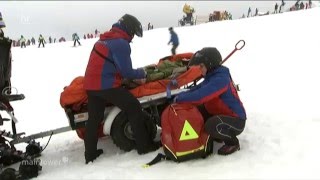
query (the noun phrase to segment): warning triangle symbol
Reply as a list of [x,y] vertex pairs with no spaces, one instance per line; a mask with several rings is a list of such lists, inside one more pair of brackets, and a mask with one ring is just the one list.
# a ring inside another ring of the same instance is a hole
[[182,141],[186,140],[197,139],[199,137],[195,130],[192,127],[188,121],[189,120],[185,120],[185,121],[180,137],[180,139],[178,140]]

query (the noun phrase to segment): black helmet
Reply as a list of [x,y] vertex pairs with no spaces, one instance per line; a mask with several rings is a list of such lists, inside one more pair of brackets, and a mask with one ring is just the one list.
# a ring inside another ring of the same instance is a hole
[[171,27],[170,26],[168,30],[171,31],[174,29]]
[[220,52],[215,48],[213,47],[206,47],[196,52],[192,57],[189,62],[188,66],[196,65],[200,65],[202,63],[204,64],[208,71],[217,67],[221,65],[222,59]]
[[143,31],[142,26],[138,19],[132,15],[126,14],[119,19],[119,23],[126,28],[128,34],[131,36],[137,35],[138,37],[142,37],[143,35]]

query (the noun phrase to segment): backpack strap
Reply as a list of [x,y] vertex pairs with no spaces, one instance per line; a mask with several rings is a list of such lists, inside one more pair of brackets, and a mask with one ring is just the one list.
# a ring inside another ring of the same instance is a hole
[[143,168],[147,168],[163,160],[170,160],[165,154],[159,153],[158,153],[156,157],[151,161],[150,162],[143,165]]

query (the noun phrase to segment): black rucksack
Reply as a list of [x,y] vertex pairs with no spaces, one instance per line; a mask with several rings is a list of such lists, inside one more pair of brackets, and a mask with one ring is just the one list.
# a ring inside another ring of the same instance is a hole
[[[0,93],[2,94],[4,89],[8,87],[10,87],[11,83],[10,79],[11,77],[11,48],[12,40],[11,40],[8,38],[0,37]],[[10,89],[6,92],[10,94]]]

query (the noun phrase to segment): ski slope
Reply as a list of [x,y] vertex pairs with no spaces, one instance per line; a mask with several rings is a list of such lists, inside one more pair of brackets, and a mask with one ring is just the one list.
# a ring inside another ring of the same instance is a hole
[[[235,53],[224,65],[230,68],[234,82],[240,84],[240,96],[246,109],[248,117],[245,130],[239,137],[241,150],[229,156],[214,155],[204,160],[196,160],[178,164],[171,162],[163,162],[148,168],[142,168],[143,164],[151,161],[160,150],[140,156],[135,151],[125,152],[118,149],[108,137],[100,140],[98,146],[105,151],[93,164],[84,165],[84,146],[83,141],[79,139],[74,131],[54,135],[41,157],[43,169],[37,179],[303,179],[319,179],[320,146],[318,143],[320,135],[320,115],[319,106],[320,98],[319,67],[320,27],[316,26],[320,18],[320,8],[313,9],[228,21],[215,22],[192,26],[175,28],[181,43],[176,53],[193,52],[207,46],[213,46],[219,49],[224,58],[234,49],[235,43],[242,39],[246,41],[246,45],[242,50]],[[59,103],[60,94],[64,88],[76,77],[84,74],[86,66],[93,44],[97,39],[80,40],[82,47],[72,48],[74,42],[68,42],[57,44],[46,44],[46,48],[39,48],[32,46],[24,49],[18,48],[12,48],[13,60],[12,84],[22,93],[26,96],[25,100],[12,103],[18,120],[17,130],[30,134],[57,128],[68,125],[67,118]],[[139,67],[156,62],[161,58],[170,54],[170,46],[166,46],[169,39],[169,33],[167,28],[160,28],[144,32],[143,38],[135,37],[131,45],[132,51],[133,67]],[[44,146],[49,138],[38,139]],[[2,128],[10,129],[10,124],[5,124]],[[222,144],[214,144],[216,149]]]

